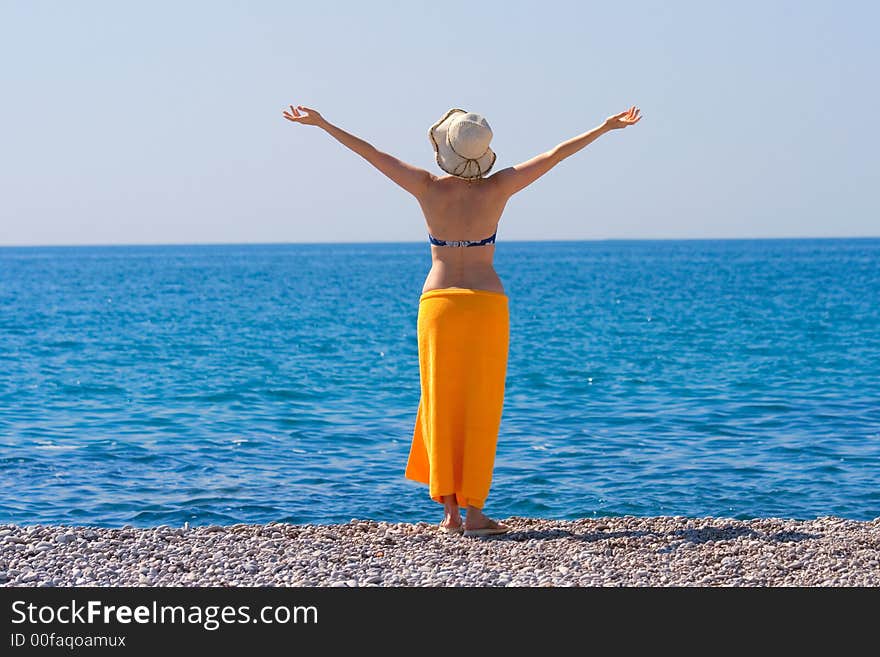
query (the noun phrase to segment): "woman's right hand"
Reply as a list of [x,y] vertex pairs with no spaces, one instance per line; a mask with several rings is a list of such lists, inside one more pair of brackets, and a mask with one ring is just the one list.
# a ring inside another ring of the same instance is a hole
[[[283,117],[293,122],[308,125],[321,126],[326,122],[317,110],[300,105],[295,107],[290,105],[290,110],[283,110]],[[304,115],[300,110],[305,111]]]
[[603,124],[606,129],[620,129],[636,123],[641,119],[640,110],[633,105],[630,109],[607,118]]

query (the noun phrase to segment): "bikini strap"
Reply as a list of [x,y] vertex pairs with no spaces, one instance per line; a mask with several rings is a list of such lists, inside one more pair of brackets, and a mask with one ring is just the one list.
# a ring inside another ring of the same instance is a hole
[[474,241],[467,240],[455,241],[440,240],[429,233],[428,235],[430,243],[437,246],[460,247],[482,246],[494,243],[496,241],[497,229],[494,234],[482,240]]

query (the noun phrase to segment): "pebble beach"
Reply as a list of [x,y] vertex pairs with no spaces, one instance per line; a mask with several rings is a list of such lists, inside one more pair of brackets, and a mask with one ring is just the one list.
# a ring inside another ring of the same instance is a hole
[[337,525],[247,524],[190,527],[108,528],[55,525],[0,525],[0,586],[212,586],[386,587],[695,586],[880,586],[880,518],[863,522],[828,516],[804,521],[773,518],[746,520],[707,518],[626,516],[565,521],[513,517],[502,520],[512,528],[507,535],[474,539],[440,533],[435,525],[356,520]]

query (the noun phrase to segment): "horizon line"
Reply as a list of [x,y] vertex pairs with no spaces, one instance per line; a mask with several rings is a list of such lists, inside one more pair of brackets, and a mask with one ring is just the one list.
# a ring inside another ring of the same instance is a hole
[[[307,241],[249,242],[148,242],[112,243],[28,244],[0,244],[0,249],[39,248],[112,248],[133,247],[252,246],[290,246],[371,245],[394,244],[421,244],[424,240],[384,240],[382,241]],[[691,241],[787,241],[846,240],[863,240],[880,239],[880,235],[859,235],[855,236],[794,236],[752,237],[748,236],[732,237],[655,237],[633,238],[594,238],[572,239],[505,239],[503,243],[553,243],[610,242],[656,242]]]

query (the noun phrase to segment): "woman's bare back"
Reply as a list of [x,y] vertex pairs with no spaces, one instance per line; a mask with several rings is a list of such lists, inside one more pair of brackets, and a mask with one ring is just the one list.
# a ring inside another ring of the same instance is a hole
[[[471,182],[454,176],[433,176],[426,192],[418,199],[425,217],[428,232],[438,239],[448,241],[481,240],[495,234],[508,197],[497,186],[492,176]],[[423,293],[434,289],[454,287],[488,290],[505,293],[502,283],[493,266],[494,243],[481,246],[467,247],[448,247],[431,245],[432,265],[422,289]]]

